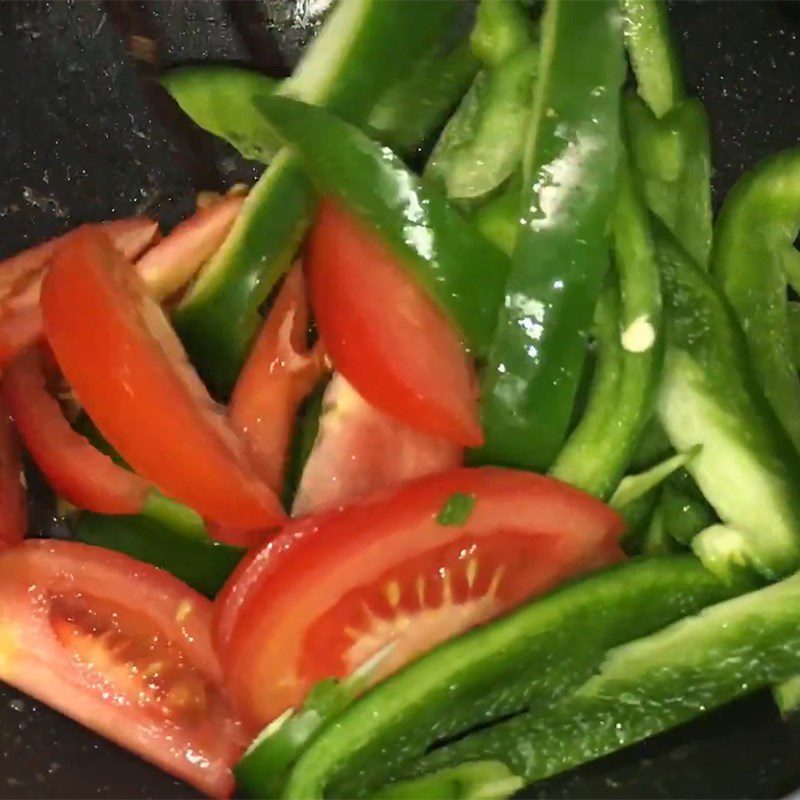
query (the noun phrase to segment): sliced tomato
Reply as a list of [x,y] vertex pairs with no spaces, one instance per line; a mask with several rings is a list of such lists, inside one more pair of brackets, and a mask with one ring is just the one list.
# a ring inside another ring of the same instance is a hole
[[463,448],[444,439],[429,436],[413,429],[367,403],[340,373],[335,373],[324,394],[318,435],[304,468],[293,506],[293,515],[298,516],[344,505],[380,489],[392,487],[416,478],[444,471],[460,465],[463,459]]
[[58,402],[48,392],[40,354],[36,348],[31,348],[18,357],[8,368],[2,379],[2,395],[26,447],[56,493],[77,507],[103,513],[116,514],[134,514],[141,510],[150,488],[140,477],[117,465],[72,428],[64,416]]
[[82,405],[107,440],[136,472],[157,485],[165,494],[189,505],[211,521],[244,529],[266,529],[280,523],[284,516],[278,499],[254,471],[242,440],[230,425],[222,408],[213,402],[187,358],[178,339],[158,304],[146,294],[143,284],[104,236],[89,227],[77,230],[56,252],[42,291],[42,307],[48,341],[67,380]]
[[466,446],[479,446],[483,441],[478,415],[476,381],[470,362],[453,326],[422,289],[418,287],[388,249],[362,223],[331,200],[322,201],[308,243],[307,263],[312,304],[320,334],[333,364],[370,404],[417,430]]
[[8,412],[4,406],[0,403],[0,548],[16,545],[23,539],[27,531],[27,519],[26,496],[18,439]]
[[234,388],[229,409],[231,422],[242,434],[251,449],[254,463],[265,481],[278,493],[282,488],[291,433],[299,404],[313,389],[326,369],[324,356],[319,346],[309,350],[307,343],[309,316],[304,277],[298,264],[288,273]]
[[253,731],[300,702],[312,685],[323,678],[346,676],[378,654],[383,654],[370,674],[376,681],[446,639],[493,618],[573,575],[622,558],[618,543],[623,526],[618,515],[600,501],[569,486],[540,475],[491,467],[453,470],[374,495],[343,510],[305,517],[287,525],[284,532],[238,568],[218,597],[215,638],[234,704]]
[[[0,365],[6,364],[41,337],[43,329],[39,302],[42,284],[47,266],[54,252],[65,237],[61,236],[0,262]],[[106,223],[100,226],[111,239],[117,249],[128,259],[136,259],[159,235],[158,223],[145,217],[135,217]]]
[[74,542],[30,540],[0,556],[0,678],[189,783],[212,797],[229,797],[234,785],[231,769],[243,748],[242,728],[229,709],[222,685],[222,677],[210,640],[211,605],[208,600],[167,573],[119,553]]
[[159,300],[167,299],[184,286],[200,268],[221,246],[240,211],[244,198],[240,196],[229,196],[199,211],[181,223],[159,243],[142,256],[136,263],[136,269],[153,297]]

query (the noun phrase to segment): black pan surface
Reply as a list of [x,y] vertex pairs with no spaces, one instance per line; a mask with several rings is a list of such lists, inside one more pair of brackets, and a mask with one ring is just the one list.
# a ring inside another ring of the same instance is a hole
[[[84,222],[137,213],[156,213],[168,224],[189,212],[196,190],[224,188],[239,180],[252,180],[260,170],[186,122],[152,82],[158,66],[210,60],[243,62],[275,75],[285,74],[314,29],[315,0],[118,2],[0,2],[0,141],[3,145],[0,190],[0,257]],[[688,78],[710,111],[715,147],[715,195],[717,203],[743,170],[767,154],[800,142],[800,2],[691,2],[683,0],[672,5]],[[741,798],[782,797],[800,787],[800,723],[781,723],[767,694],[742,701],[670,733],[529,789],[526,796],[546,798],[635,797]],[[29,698],[0,685],[0,798],[158,797],[195,797],[195,792]],[[51,510],[43,496],[35,492],[34,533],[52,529]]]

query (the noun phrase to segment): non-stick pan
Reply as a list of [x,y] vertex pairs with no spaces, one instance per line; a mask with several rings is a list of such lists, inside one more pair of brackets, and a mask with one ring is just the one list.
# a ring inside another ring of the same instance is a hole
[[[85,221],[139,213],[156,213],[168,224],[189,212],[197,190],[218,188],[255,177],[259,170],[185,121],[152,80],[160,67],[202,61],[238,61],[278,76],[287,72],[312,33],[322,0],[274,0],[263,2],[216,2],[205,0],[164,0],[160,2],[0,2],[0,257]],[[672,20],[679,33],[687,76],[710,112],[715,148],[715,195],[720,199],[744,169],[769,153],[800,142],[800,2],[692,2],[685,0],[672,4]],[[527,790],[527,797],[599,797],[752,798],[785,796],[800,787],[800,722],[781,722],[768,695],[761,694],[727,707],[696,722]],[[11,688],[0,687],[0,798],[171,797],[194,797],[194,791]],[[33,491],[33,535],[64,531],[53,522],[51,502],[44,492]]]

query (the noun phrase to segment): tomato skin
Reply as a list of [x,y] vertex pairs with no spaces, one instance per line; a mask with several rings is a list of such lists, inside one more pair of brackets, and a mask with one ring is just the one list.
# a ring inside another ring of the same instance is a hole
[[[230,712],[221,684],[221,673],[210,642],[211,603],[167,573],[115,552],[74,542],[30,540],[0,556],[0,678],[189,783],[212,797],[230,797],[234,784],[231,769],[245,744],[240,724]],[[158,659],[163,660],[154,672],[142,673]],[[187,697],[186,693],[199,686],[202,692]],[[151,680],[164,692],[153,690]]]
[[208,520],[235,528],[264,530],[282,522],[284,515],[277,498],[254,471],[244,445],[189,364],[183,348],[159,306],[147,296],[140,281],[106,239],[94,229],[84,227],[75,232],[57,251],[43,286],[42,301],[46,335],[64,375],[84,408],[108,441],[138,474],[157,485],[164,493],[192,507]]
[[[392,642],[395,647],[375,676],[381,677],[439,642],[498,615],[571,576],[623,558],[617,542],[623,527],[617,514],[596,499],[555,480],[531,473],[489,467],[474,469],[462,468],[420,479],[395,490],[378,493],[344,509],[301,518],[288,524],[280,535],[238,566],[216,601],[215,638],[234,704],[246,723],[255,731],[289,707],[296,706],[315,682],[329,676],[343,677]],[[435,518],[456,492],[474,497],[474,505],[464,525],[441,525]],[[349,627],[357,617],[359,626],[374,625],[362,638],[350,639]],[[464,564],[465,552],[478,554],[474,574]],[[425,616],[437,615],[436,626],[424,634]],[[406,615],[407,622],[395,627],[394,622]],[[422,593],[416,587],[421,575],[424,580]]]
[[[63,236],[48,241],[0,262],[0,366],[5,365],[42,336],[43,326],[39,303],[42,283],[50,260],[58,247],[64,240]],[[134,217],[106,223],[100,226],[112,240],[116,248],[128,259],[134,259],[159,237],[158,223],[144,217]]]
[[0,547],[13,546],[21,542],[27,531],[27,511],[19,444],[10,416],[4,405],[0,404]]
[[312,303],[320,335],[335,366],[368,402],[414,429],[465,446],[479,446],[483,440],[478,416],[477,385],[472,367],[453,326],[422,289],[418,287],[389,250],[365,226],[331,199],[322,200],[307,246],[307,263]]
[[243,196],[229,196],[210,206],[200,210],[179,224],[159,243],[154,246],[136,262],[136,269],[152,297],[161,300],[168,298],[183,287],[209,258],[219,249],[237,217],[244,200]]
[[111,514],[134,514],[140,511],[150,490],[149,485],[138,476],[120,467],[90,444],[86,438],[74,431],[64,416],[57,400],[49,394],[46,387],[41,355],[36,348],[30,348],[9,365],[2,379],[1,389],[4,400],[26,447],[54,490],[61,496],[78,508]]
[[304,468],[292,510],[294,517],[346,505],[377,490],[395,486],[426,475],[440,472],[459,466],[463,459],[463,448],[444,439],[428,436],[381,412],[363,399],[341,374],[336,373],[326,388],[318,435]]
[[233,391],[229,408],[231,422],[249,445],[255,465],[265,482],[277,493],[282,490],[292,428],[299,405],[313,389],[327,369],[321,347],[317,346],[310,350],[307,345],[309,314],[304,278],[300,265],[295,265],[289,272],[258,335]]

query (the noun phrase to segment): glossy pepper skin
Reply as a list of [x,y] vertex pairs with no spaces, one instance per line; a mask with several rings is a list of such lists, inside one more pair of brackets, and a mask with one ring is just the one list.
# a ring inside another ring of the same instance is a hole
[[[742,585],[726,586],[690,557],[652,559],[621,565],[564,586],[491,624],[444,644],[374,688],[346,710],[312,742],[296,764],[282,793],[283,798],[364,797],[392,781],[414,774],[430,744],[439,738],[456,737],[474,727],[529,707],[532,716],[582,685],[595,671],[609,648],[648,634],[698,610],[742,591]],[[469,759],[461,758],[443,766],[452,766]]]
[[[296,157],[285,149],[278,152],[244,204],[240,216],[218,254],[207,263],[173,315],[174,324],[194,364],[208,385],[220,396],[226,397],[232,388],[260,321],[259,307],[290,264],[308,226],[314,207],[314,193]],[[391,82],[452,25],[460,10],[458,0],[342,0],[334,9],[291,78],[281,84],[280,91],[324,105],[357,124],[364,124],[376,101]]]
[[507,257],[475,231],[439,193],[422,182],[389,150],[371,141],[366,135],[322,109],[292,100],[273,96],[259,96],[253,101],[276,131],[293,149],[319,192],[338,197],[342,204],[375,232],[456,325],[469,348],[480,358],[488,349],[503,294],[503,284],[508,268]]
[[624,115],[634,161],[639,173],[643,192],[649,206],[669,228],[696,262],[706,268],[709,260],[712,236],[711,169],[710,136],[708,118],[702,103],[696,98],[690,98],[675,106],[658,119],[639,97],[630,93],[623,98]]
[[482,384],[482,413],[486,444],[477,454],[481,461],[541,470],[550,468],[565,438],[586,353],[587,340],[598,295],[609,264],[607,234],[614,205],[618,161],[620,153],[620,88],[624,75],[621,22],[615,2],[552,2],[546,7],[542,21],[541,57],[528,148],[523,161],[522,218],[503,301]]
[[571,434],[551,470],[551,475],[605,499],[613,492],[629,464],[643,430],[653,411],[655,394],[663,357],[660,278],[654,247],[650,234],[648,213],[628,168],[622,168],[613,225],[615,270],[610,276],[614,285],[603,295],[597,309],[596,337],[600,350],[586,409],[576,428]]
[[726,574],[748,565],[772,580],[800,567],[800,504],[796,488],[800,483],[800,458],[763,393],[748,350],[747,341],[728,302],[708,276],[694,264],[667,229],[654,218],[652,227],[662,281],[666,322],[666,348],[664,370],[657,398],[657,415],[673,446],[679,453],[701,444],[700,450],[685,467],[722,520],[736,531],[705,531],[693,540],[693,548],[709,567]]
[[429,769],[478,758],[498,758],[530,783],[610,753],[686,721],[745,694],[789,677],[800,668],[800,629],[795,622],[800,611],[800,577],[794,575],[780,583],[720,603],[675,623],[656,633],[609,650],[596,673],[576,691],[544,713],[525,714],[438,751],[429,761]]
[[794,363],[794,354],[786,292],[787,277],[800,265],[800,256],[793,244],[800,228],[800,148],[793,148],[768,158],[742,177],[728,195],[717,220],[712,258],[712,271],[734,308],[747,338],[751,359],[766,395],[796,448],[800,449],[800,383]]

